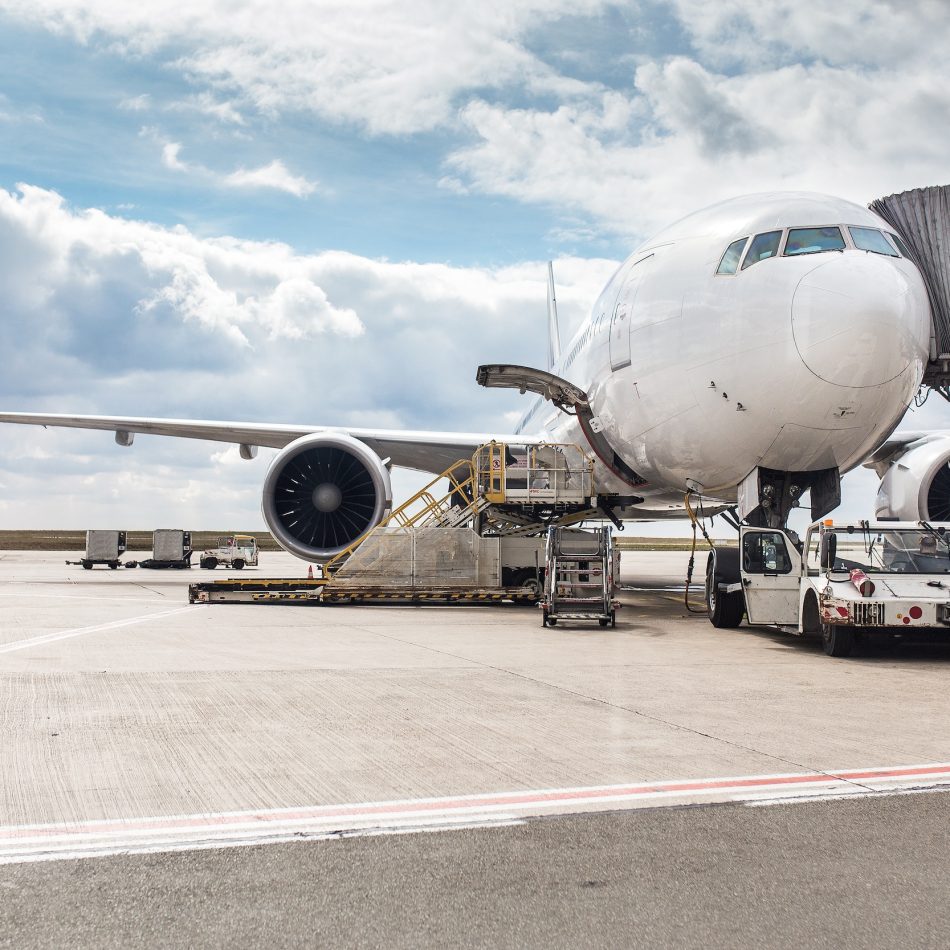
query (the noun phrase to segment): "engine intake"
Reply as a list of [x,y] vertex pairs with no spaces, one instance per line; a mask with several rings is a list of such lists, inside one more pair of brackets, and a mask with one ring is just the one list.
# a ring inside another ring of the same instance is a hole
[[940,436],[919,442],[890,464],[884,475],[877,495],[876,514],[878,518],[896,518],[903,521],[923,520],[941,522],[950,521],[950,437]]
[[392,493],[389,472],[378,456],[363,443],[348,435],[340,433],[317,433],[299,438],[284,448],[273,460],[265,478],[262,500],[263,517],[274,538],[288,552],[309,561],[325,561],[341,551],[379,524],[391,506]]

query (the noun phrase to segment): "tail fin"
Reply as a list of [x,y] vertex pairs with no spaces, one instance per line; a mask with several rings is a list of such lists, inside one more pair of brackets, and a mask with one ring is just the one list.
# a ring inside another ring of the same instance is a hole
[[549,370],[555,366],[560,357],[560,342],[553,269],[553,264],[549,260],[548,265],[548,357]]

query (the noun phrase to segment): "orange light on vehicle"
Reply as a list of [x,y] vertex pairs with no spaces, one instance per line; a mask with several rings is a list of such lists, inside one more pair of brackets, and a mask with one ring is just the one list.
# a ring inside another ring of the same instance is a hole
[[825,519],[823,523],[824,527],[831,527],[835,524],[834,523],[833,519]]

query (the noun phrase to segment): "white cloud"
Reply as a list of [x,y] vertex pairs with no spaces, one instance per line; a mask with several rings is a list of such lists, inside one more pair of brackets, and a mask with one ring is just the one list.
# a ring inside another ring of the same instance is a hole
[[[4,373],[0,378],[0,404],[5,409],[271,421],[275,422],[499,432],[526,406],[525,397],[477,388],[473,377],[478,363],[503,360],[537,365],[545,359],[546,267],[542,261],[488,269],[374,260],[342,252],[300,255],[284,244],[197,237],[186,230],[115,218],[98,210],[73,211],[57,194],[23,184],[18,195],[0,190],[0,285],[5,289],[0,330],[4,343]],[[140,437],[131,449],[119,449],[108,434],[0,427],[0,480],[7,484],[6,500],[18,502],[3,516],[7,526],[88,526],[96,521],[146,527],[175,522],[192,527],[255,526],[266,452],[244,468],[217,445]],[[560,313],[565,336],[572,333],[617,262],[568,258],[555,262]],[[102,505],[96,490],[105,484],[120,485],[114,504]],[[36,503],[36,485],[42,480],[44,501]]]
[[[250,169],[240,168],[231,173],[219,174],[200,164],[185,161],[181,158],[182,144],[177,142],[165,142],[162,146],[162,165],[173,171],[186,173],[206,179],[222,187],[244,189],[271,189],[285,192],[299,198],[305,198],[316,190],[317,185],[304,177],[295,175],[289,171],[282,161],[274,160],[266,165]],[[144,134],[155,135],[154,130],[145,130]]]
[[451,120],[458,96],[469,89],[514,87],[563,97],[574,95],[583,85],[559,74],[526,49],[523,39],[540,25],[568,14],[580,16],[608,7],[606,0],[488,0],[476,5],[446,4],[437,0],[420,0],[411,4],[394,4],[385,0],[364,0],[356,7],[327,0],[287,0],[277,5],[261,0],[250,0],[237,6],[224,0],[200,0],[184,5],[158,0],[137,5],[106,0],[1,0],[0,8],[10,15],[75,37],[84,43],[108,42],[112,48],[135,56],[150,55],[170,60],[199,84],[226,92],[263,111],[307,110],[333,120],[356,123],[375,133],[407,133],[436,128]]
[[211,117],[223,123],[244,126],[246,122],[245,118],[232,102],[219,100],[206,91],[169,104],[166,109],[175,112],[192,112]]
[[894,191],[947,182],[945,155],[950,148],[950,100],[942,70],[924,62],[907,63],[902,70],[794,64],[731,75],[714,72],[687,57],[640,65],[630,95],[602,94],[551,110],[515,109],[482,101],[472,102],[460,113],[474,140],[448,156],[448,167],[471,189],[584,213],[620,233],[643,237],[685,213],[734,195],[783,189],[825,191],[863,203]]
[[136,112],[143,112],[151,109],[151,96],[147,93],[123,99],[119,102],[119,108],[125,111]]
[[[77,212],[69,209],[58,194],[22,184],[19,196],[0,190],[0,243],[22,259],[16,271],[4,269],[8,296],[31,308],[41,308],[53,297],[63,294],[63,306],[68,308],[70,294],[96,292],[111,281],[121,282],[124,300],[138,313],[167,309],[181,320],[190,321],[243,345],[262,335],[302,339],[326,333],[359,335],[365,328],[353,309],[335,306],[321,290],[311,286],[310,261],[295,259],[288,247],[225,239],[199,239],[183,228],[165,229],[154,225],[110,216],[96,210]],[[177,151],[172,147],[169,160],[177,161]]]
[[673,5],[705,61],[716,63],[740,63],[761,68],[815,58],[831,65],[861,65],[901,69],[925,56],[935,62],[944,62],[950,52],[950,7],[942,0],[918,0],[912,4],[901,0],[837,0],[833,3],[803,3],[798,0],[774,0],[766,5],[754,0],[732,0],[714,4],[699,0],[673,0]]
[[315,191],[316,184],[300,176],[293,175],[280,160],[274,160],[268,164],[254,169],[246,169],[242,168],[224,176],[222,180],[226,186],[240,188],[267,188],[283,191],[298,197],[305,197]]
[[168,142],[163,145],[162,150],[162,162],[164,166],[172,170],[179,171],[188,171],[192,169],[192,166],[182,161],[179,156],[182,147],[180,143],[174,142]]
[[8,96],[0,92],[0,122],[12,124],[46,124],[43,116],[37,110],[25,110],[21,106],[12,104]]

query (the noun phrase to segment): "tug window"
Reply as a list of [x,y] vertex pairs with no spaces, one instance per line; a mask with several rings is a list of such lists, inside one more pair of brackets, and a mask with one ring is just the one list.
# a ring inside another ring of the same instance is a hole
[[873,228],[848,226],[853,241],[857,249],[895,257],[899,256],[895,250],[880,231]]
[[725,275],[734,275],[737,271],[742,252],[749,238],[745,237],[731,243],[726,250],[721,260],[716,274]]
[[838,227],[790,229],[785,249],[785,256],[816,253],[835,250],[845,250],[845,242]]
[[782,232],[778,230],[757,235],[753,238],[748,252],[742,265],[743,270],[754,264],[777,254]]
[[743,569],[746,573],[759,574],[782,574],[792,572],[792,563],[787,550],[784,535],[780,532],[756,531],[747,533],[743,536]]

